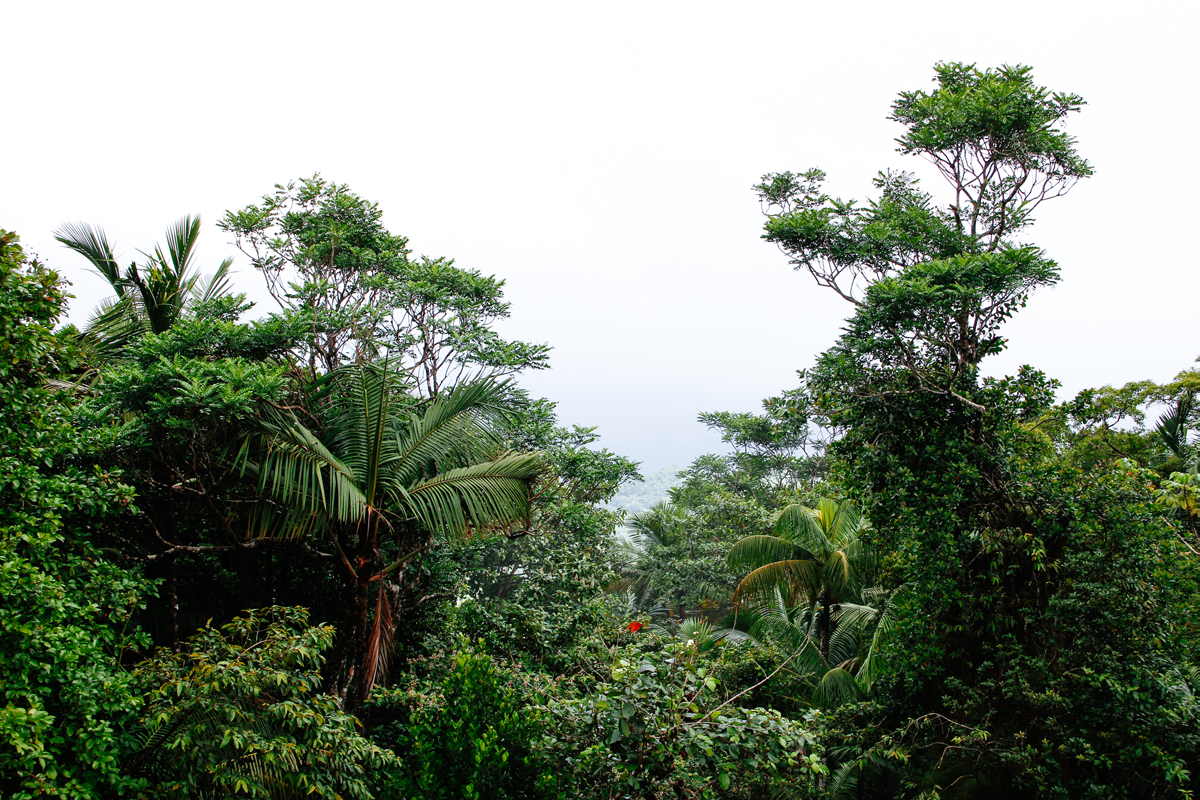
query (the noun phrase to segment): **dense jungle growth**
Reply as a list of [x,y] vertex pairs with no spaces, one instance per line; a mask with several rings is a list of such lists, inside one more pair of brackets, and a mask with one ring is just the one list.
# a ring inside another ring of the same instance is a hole
[[560,425],[553,400],[530,396],[520,376],[549,365],[549,346],[501,338],[494,324],[510,315],[502,280],[413,252],[373,203],[319,176],[287,184],[217,221],[263,279],[277,307],[254,314],[223,261],[206,276],[194,256],[202,222],[185,216],[140,261],[122,262],[101,228],[73,222],[55,236],[107,280],[113,292],[82,329],[64,324],[67,283],[0,230],[0,790],[5,798],[573,798],[1191,798],[1200,757],[1200,638],[1199,371],[1185,368],[1173,382],[1106,386],[1060,401],[1055,380],[1030,366],[1005,379],[983,378],[982,363],[1005,348],[1002,326],[1036,290],[1058,282],[1058,265],[1027,238],[1037,209],[1093,173],[1063,124],[1085,101],[1038,86],[1029,68],[937,64],[933,89],[901,93],[891,108],[900,152],[929,161],[946,184],[929,190],[908,172],[881,172],[866,203],[827,196],[821,170],[768,174],[754,187],[766,217],[764,236],[848,310],[841,338],[759,413],[701,414],[729,447],[683,468],[662,501],[630,514],[609,501],[641,476],[636,463],[596,446],[596,429]]

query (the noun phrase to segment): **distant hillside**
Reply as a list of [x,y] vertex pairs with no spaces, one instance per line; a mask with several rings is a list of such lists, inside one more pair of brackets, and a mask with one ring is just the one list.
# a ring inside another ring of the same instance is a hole
[[670,489],[680,484],[682,480],[676,476],[685,467],[673,466],[651,473],[646,473],[644,481],[625,485],[608,505],[624,508],[628,513],[638,513],[644,511],[657,502],[668,499],[668,493]]

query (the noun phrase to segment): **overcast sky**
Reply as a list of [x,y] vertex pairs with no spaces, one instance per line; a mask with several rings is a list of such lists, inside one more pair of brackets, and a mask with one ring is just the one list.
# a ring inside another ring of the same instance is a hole
[[[1043,208],[1030,238],[1060,261],[1064,282],[1038,295],[1009,327],[1010,350],[989,366],[998,375],[1030,362],[1064,382],[1064,397],[1086,387],[1145,378],[1167,380],[1199,356],[1195,188],[1197,8],[1195,2],[822,2],[359,2],[41,3],[6,5],[0,63],[4,91],[0,223],[75,283],[72,319],[81,321],[106,292],[78,258],[54,244],[51,232],[65,221],[84,220],[104,227],[128,259],[159,241],[166,226],[186,212],[203,214],[202,259],[209,269],[235,250],[215,224],[225,210],[253,202],[279,182],[318,172],[381,204],[389,230],[408,236],[414,250],[504,278],[514,313],[503,334],[553,345],[552,369],[523,380],[532,391],[558,401],[563,422],[599,426],[603,445],[656,469],[717,449],[718,441],[694,420],[701,410],[757,410],[761,399],[795,384],[794,374],[834,341],[848,308],[760,239],[762,218],[750,187],[765,172],[818,166],[828,171],[830,193],[864,199],[876,170],[899,167],[929,174],[920,161],[895,154],[888,104],[900,90],[928,88],[938,60],[1030,64],[1039,83],[1083,95],[1089,105],[1068,124],[1097,175]],[[240,259],[239,288],[264,299],[260,278]]]

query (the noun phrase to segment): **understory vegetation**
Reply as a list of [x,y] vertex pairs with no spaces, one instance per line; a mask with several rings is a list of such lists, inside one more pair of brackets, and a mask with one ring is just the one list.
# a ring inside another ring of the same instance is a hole
[[108,282],[112,293],[82,328],[66,324],[67,283],[0,230],[0,697],[0,794],[7,798],[394,798],[398,800],[652,798],[1191,798],[1200,750],[1200,500],[1200,371],[1185,366],[1172,382],[1102,386],[1062,400],[1055,379],[1030,366],[1001,379],[983,377],[982,364],[1007,346],[1001,329],[1035,291],[1059,282],[1058,264],[1027,240],[1036,210],[1093,173],[1063,126],[1084,100],[1038,86],[1029,68],[937,64],[933,89],[901,93],[891,108],[900,152],[928,160],[946,184],[927,189],[909,172],[880,172],[865,203],[827,196],[821,170],[766,174],[754,188],[765,215],[764,236],[848,312],[840,339],[757,413],[708,412],[699,418],[727,447],[613,499],[643,479],[636,462],[598,447],[595,428],[561,425],[553,400],[529,395],[520,376],[549,366],[549,345],[503,339],[495,325],[510,314],[502,280],[413,252],[373,203],[319,176],[285,184],[216,222],[264,280],[276,307],[255,312],[230,277],[231,258],[206,270],[194,257],[202,222],[185,216],[136,262],[123,262],[100,227],[72,222],[55,236]]

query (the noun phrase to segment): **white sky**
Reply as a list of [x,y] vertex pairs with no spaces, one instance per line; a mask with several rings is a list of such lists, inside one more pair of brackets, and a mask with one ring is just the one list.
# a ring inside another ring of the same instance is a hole
[[[1008,329],[1011,349],[991,366],[999,374],[1029,362],[1063,381],[1065,396],[1085,387],[1144,378],[1167,380],[1200,355],[1196,326],[1198,200],[1189,183],[1197,123],[1195,53],[1199,4],[1071,2],[622,2],[58,3],[8,3],[0,59],[5,111],[1,132],[0,223],[76,284],[72,318],[82,322],[104,289],[50,234],[65,221],[84,220],[104,227],[127,258],[159,241],[167,225],[186,212],[203,214],[202,256],[209,268],[236,251],[214,224],[226,209],[245,206],[280,182],[318,172],[381,204],[390,230],[408,236],[416,252],[454,257],[458,265],[504,277],[514,313],[503,334],[553,344],[552,370],[525,378],[527,388],[558,401],[563,422],[599,426],[603,444],[654,469],[717,449],[718,441],[694,421],[700,410],[758,410],[760,399],[794,385],[794,373],[832,343],[848,308],[760,239],[762,218],[750,187],[765,172],[821,166],[835,195],[865,198],[875,171],[894,166],[926,173],[919,161],[892,152],[899,127],[885,119],[898,91],[929,87],[935,60],[1031,64],[1040,83],[1084,95],[1089,104],[1069,125],[1098,175],[1044,208],[1031,236],[1062,264],[1064,283],[1037,296]],[[261,281],[240,259],[239,287],[262,298]]]

